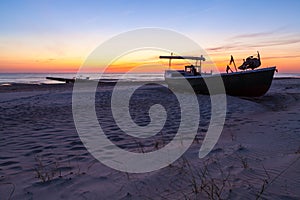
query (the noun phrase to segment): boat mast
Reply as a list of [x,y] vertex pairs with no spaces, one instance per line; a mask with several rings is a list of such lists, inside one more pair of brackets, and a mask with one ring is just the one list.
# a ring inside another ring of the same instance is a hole
[[173,52],[171,52],[171,56],[169,59],[169,71],[171,68],[171,59],[173,58],[170,58],[173,56]]
[[202,72],[202,60],[205,61],[205,57],[204,59],[203,55],[201,55],[199,61],[200,62],[199,69],[198,70],[201,75]]
[[[200,74],[202,73],[201,68],[202,63],[200,59],[199,63],[200,61],[199,69],[198,70]],[[202,55],[201,54],[201,56],[202,56]]]
[[[200,66],[199,67],[200,71],[199,72],[201,73],[202,62],[201,61],[205,61],[205,59],[202,54],[200,57],[188,56],[174,56],[172,52],[171,55],[172,56],[159,56],[160,59],[169,59],[169,70],[171,67],[171,60],[174,59],[186,59],[200,61]],[[197,61],[196,63],[196,67],[198,67],[197,65]]]

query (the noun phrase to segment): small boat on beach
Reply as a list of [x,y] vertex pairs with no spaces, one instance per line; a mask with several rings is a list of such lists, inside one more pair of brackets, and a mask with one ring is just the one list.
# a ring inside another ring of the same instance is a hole
[[46,79],[51,80],[63,82],[68,83],[74,83],[75,81],[82,82],[87,82],[92,81],[88,78],[90,77],[82,78],[74,78],[76,77],[72,78],[68,78],[54,77],[46,77]]
[[90,77],[83,78],[79,77],[81,78],[70,78],[54,77],[46,77],[46,79],[56,81],[67,83],[75,83],[75,81],[81,83],[87,83],[97,81],[97,82],[108,83],[113,83],[118,81],[118,79],[101,79],[100,81],[92,79],[88,78]]
[[[233,72],[230,68],[228,64],[227,66],[226,73],[217,74],[209,73],[201,73],[201,62],[206,60],[202,55],[200,57],[184,56],[160,56],[160,59],[169,59],[169,68],[171,65],[171,59],[183,59],[196,60],[196,65],[191,65],[185,66],[185,70],[165,70],[165,80],[168,85],[168,87],[177,90],[184,90],[186,81],[187,80],[192,87],[196,93],[205,94],[210,94],[210,90],[214,93],[221,93],[225,91],[223,90],[219,90],[217,85],[213,83],[220,83],[219,79],[221,78],[224,84],[224,87],[226,94],[233,96],[237,96],[256,97],[264,95],[269,89],[271,85],[275,71],[277,71],[275,66],[266,68],[256,69],[261,65],[259,52],[257,58],[253,58],[253,56],[248,57],[238,69],[240,69],[240,71],[237,70],[233,57],[231,56],[230,64],[234,64],[236,72]],[[207,87],[207,83],[209,83],[210,87]]]

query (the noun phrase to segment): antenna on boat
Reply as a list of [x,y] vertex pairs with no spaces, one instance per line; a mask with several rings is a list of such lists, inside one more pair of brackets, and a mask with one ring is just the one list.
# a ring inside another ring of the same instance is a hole
[[199,60],[200,64],[199,66],[199,70],[198,70],[201,75],[201,69],[202,71],[201,67],[202,69],[202,61],[201,63],[202,60],[205,61],[205,57],[204,59],[203,55],[201,55]]
[[169,71],[171,67],[171,59],[173,58],[170,58],[173,56],[173,52],[171,52],[171,56],[169,59]]

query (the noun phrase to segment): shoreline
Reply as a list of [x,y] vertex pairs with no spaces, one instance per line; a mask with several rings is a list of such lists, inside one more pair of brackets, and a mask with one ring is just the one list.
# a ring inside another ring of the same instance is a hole
[[[0,84],[0,92],[16,92],[24,90],[24,91],[28,91],[41,90],[46,89],[44,90],[53,89],[62,89],[73,88],[74,83],[54,83],[48,84],[44,83],[40,84],[18,83],[3,83],[5,84]],[[151,84],[167,84],[163,81],[123,81],[120,83],[124,86],[136,85]],[[115,86],[117,82],[100,82],[100,87]]]
[[[28,82],[26,82],[26,77],[24,78],[14,78],[18,80],[19,79],[23,81],[17,81],[19,82],[7,81],[14,79],[11,77],[8,79],[4,77],[3,81],[0,76],[0,87],[5,86],[19,84],[41,85],[48,84],[53,85],[51,84],[55,85],[63,83],[67,81],[72,82],[74,82],[74,79],[70,77],[59,77],[59,76],[57,78],[53,77],[50,77],[46,76],[51,74],[47,73],[34,73],[32,74],[41,75],[46,75],[43,80],[42,77],[39,77],[41,79],[37,79],[38,77],[28,77],[28,79],[35,79],[37,80],[28,80]],[[274,80],[281,79],[298,79],[300,78],[299,74],[289,74],[283,73],[285,74],[275,74],[274,76]],[[101,79],[101,83],[106,84],[115,83],[119,80],[118,79],[111,77],[113,78],[105,78]],[[158,82],[159,83],[164,82],[163,77],[156,77],[154,81],[149,79],[148,81]],[[146,82],[146,81],[135,79],[137,80],[120,80],[123,82]],[[18,73],[13,73],[11,74],[16,74],[16,76],[19,76],[23,74]],[[64,82],[60,82],[56,80],[52,80],[53,78],[56,79],[62,80]],[[86,81],[86,79],[78,79],[81,81]],[[0,74],[1,75],[5,76],[5,73]],[[90,79],[90,81],[94,81],[94,79]],[[57,73],[57,75],[58,75],[62,74],[61,73]],[[28,73],[31,74],[33,73]],[[155,74],[150,74],[153,75]]]
[[[16,92],[24,90],[25,91],[43,90],[43,89],[47,90],[50,89],[63,89],[72,88],[74,84],[75,83],[43,83],[39,84],[35,83],[0,83],[0,92]],[[168,84],[164,81],[121,81],[120,83],[124,86],[136,85],[151,84],[159,84],[164,85]],[[273,81],[288,80],[300,80],[300,78],[294,77],[274,77]],[[118,81],[111,81],[109,82],[105,81],[103,82],[99,82],[99,83],[101,87],[111,86],[115,86]]]

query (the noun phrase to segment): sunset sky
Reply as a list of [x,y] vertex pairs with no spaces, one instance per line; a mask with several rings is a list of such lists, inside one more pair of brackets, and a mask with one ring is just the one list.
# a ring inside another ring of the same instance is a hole
[[[300,1],[295,0],[277,1],[268,0],[262,1],[255,0],[249,1],[221,1],[217,0],[211,1],[180,1],[170,0],[161,1],[157,0],[145,1],[126,0],[120,1],[100,1],[52,0],[13,0],[11,1],[1,1],[0,10],[0,73],[23,72],[75,72],[82,64],[88,55],[100,44],[113,36],[126,31],[146,27],[155,27],[173,30],[185,35],[195,41],[204,48],[222,72],[225,69],[231,54],[235,56],[237,64],[241,64],[242,59],[259,51],[261,55],[263,66],[277,65],[280,72],[300,72]],[[125,60],[116,65],[115,71],[127,69]],[[147,59],[153,59],[152,53]]]

